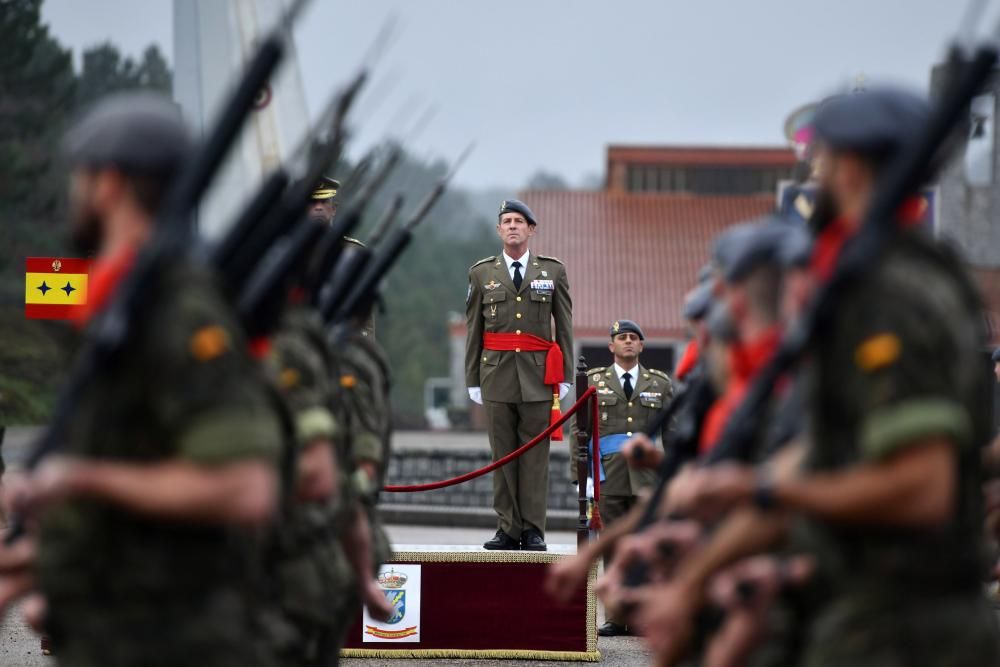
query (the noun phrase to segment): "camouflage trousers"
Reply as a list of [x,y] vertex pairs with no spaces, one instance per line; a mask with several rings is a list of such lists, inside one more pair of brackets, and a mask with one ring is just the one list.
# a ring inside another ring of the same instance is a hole
[[803,664],[808,667],[850,666],[855,667],[989,667],[1000,665],[1000,637],[994,612],[983,595],[972,592],[967,594],[948,596],[900,596],[846,595],[836,599],[819,614],[810,631],[805,648]]
[[224,591],[203,596],[197,600],[174,601],[169,604],[160,604],[155,601],[137,602],[126,606],[79,602],[61,604],[59,600],[51,600],[47,624],[53,651],[60,665],[72,667],[170,667],[180,665],[197,665],[207,667],[266,667],[274,664],[264,647],[257,641],[250,612],[243,596],[235,592]]

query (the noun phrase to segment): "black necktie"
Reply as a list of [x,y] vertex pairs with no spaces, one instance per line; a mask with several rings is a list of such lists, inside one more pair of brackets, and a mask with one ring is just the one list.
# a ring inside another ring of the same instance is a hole
[[513,282],[516,290],[520,290],[523,281],[523,277],[520,270],[522,266],[520,262],[516,261],[511,264],[514,269]]
[[631,375],[628,371],[622,375],[624,381],[623,384],[623,389],[627,399],[631,399],[634,389],[631,380]]

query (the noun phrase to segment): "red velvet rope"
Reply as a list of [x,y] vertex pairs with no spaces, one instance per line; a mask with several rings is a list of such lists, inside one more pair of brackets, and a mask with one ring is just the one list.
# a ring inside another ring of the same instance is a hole
[[[585,401],[593,399],[593,411],[596,416],[596,389],[589,386],[581,398],[555,422],[551,424],[541,433],[533,439],[516,450],[492,463],[481,468],[450,479],[423,484],[407,485],[387,485],[382,489],[387,492],[412,492],[433,490],[455,485],[484,475],[519,457],[548,437],[582,407]],[[599,475],[595,479],[595,498],[599,496]],[[595,447],[598,443],[598,438],[595,431]]]

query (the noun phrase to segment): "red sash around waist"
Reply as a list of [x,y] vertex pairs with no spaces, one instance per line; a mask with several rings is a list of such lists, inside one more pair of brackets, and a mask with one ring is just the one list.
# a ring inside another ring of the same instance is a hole
[[[564,363],[564,357],[561,349],[556,342],[547,340],[531,334],[485,332],[483,340],[484,349],[492,351],[499,351],[530,352],[541,351],[546,352],[545,373],[543,383],[552,387],[553,399],[550,424],[558,420],[561,416],[559,397],[560,383],[565,382]],[[561,427],[552,434],[551,439],[555,441],[560,441],[564,438]]]

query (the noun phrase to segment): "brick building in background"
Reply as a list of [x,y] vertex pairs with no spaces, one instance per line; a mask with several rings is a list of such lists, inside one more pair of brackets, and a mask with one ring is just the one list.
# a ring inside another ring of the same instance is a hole
[[654,147],[612,146],[608,148],[605,190],[593,192],[579,191],[522,192],[518,195],[531,207],[540,222],[532,250],[557,257],[566,264],[574,302],[574,330],[578,355],[583,353],[591,367],[609,364],[608,326],[617,318],[633,319],[642,326],[647,338],[643,363],[670,372],[687,339],[681,312],[685,294],[695,284],[696,274],[707,259],[712,239],[726,227],[773,211],[778,183],[789,178],[796,161],[789,148]]

